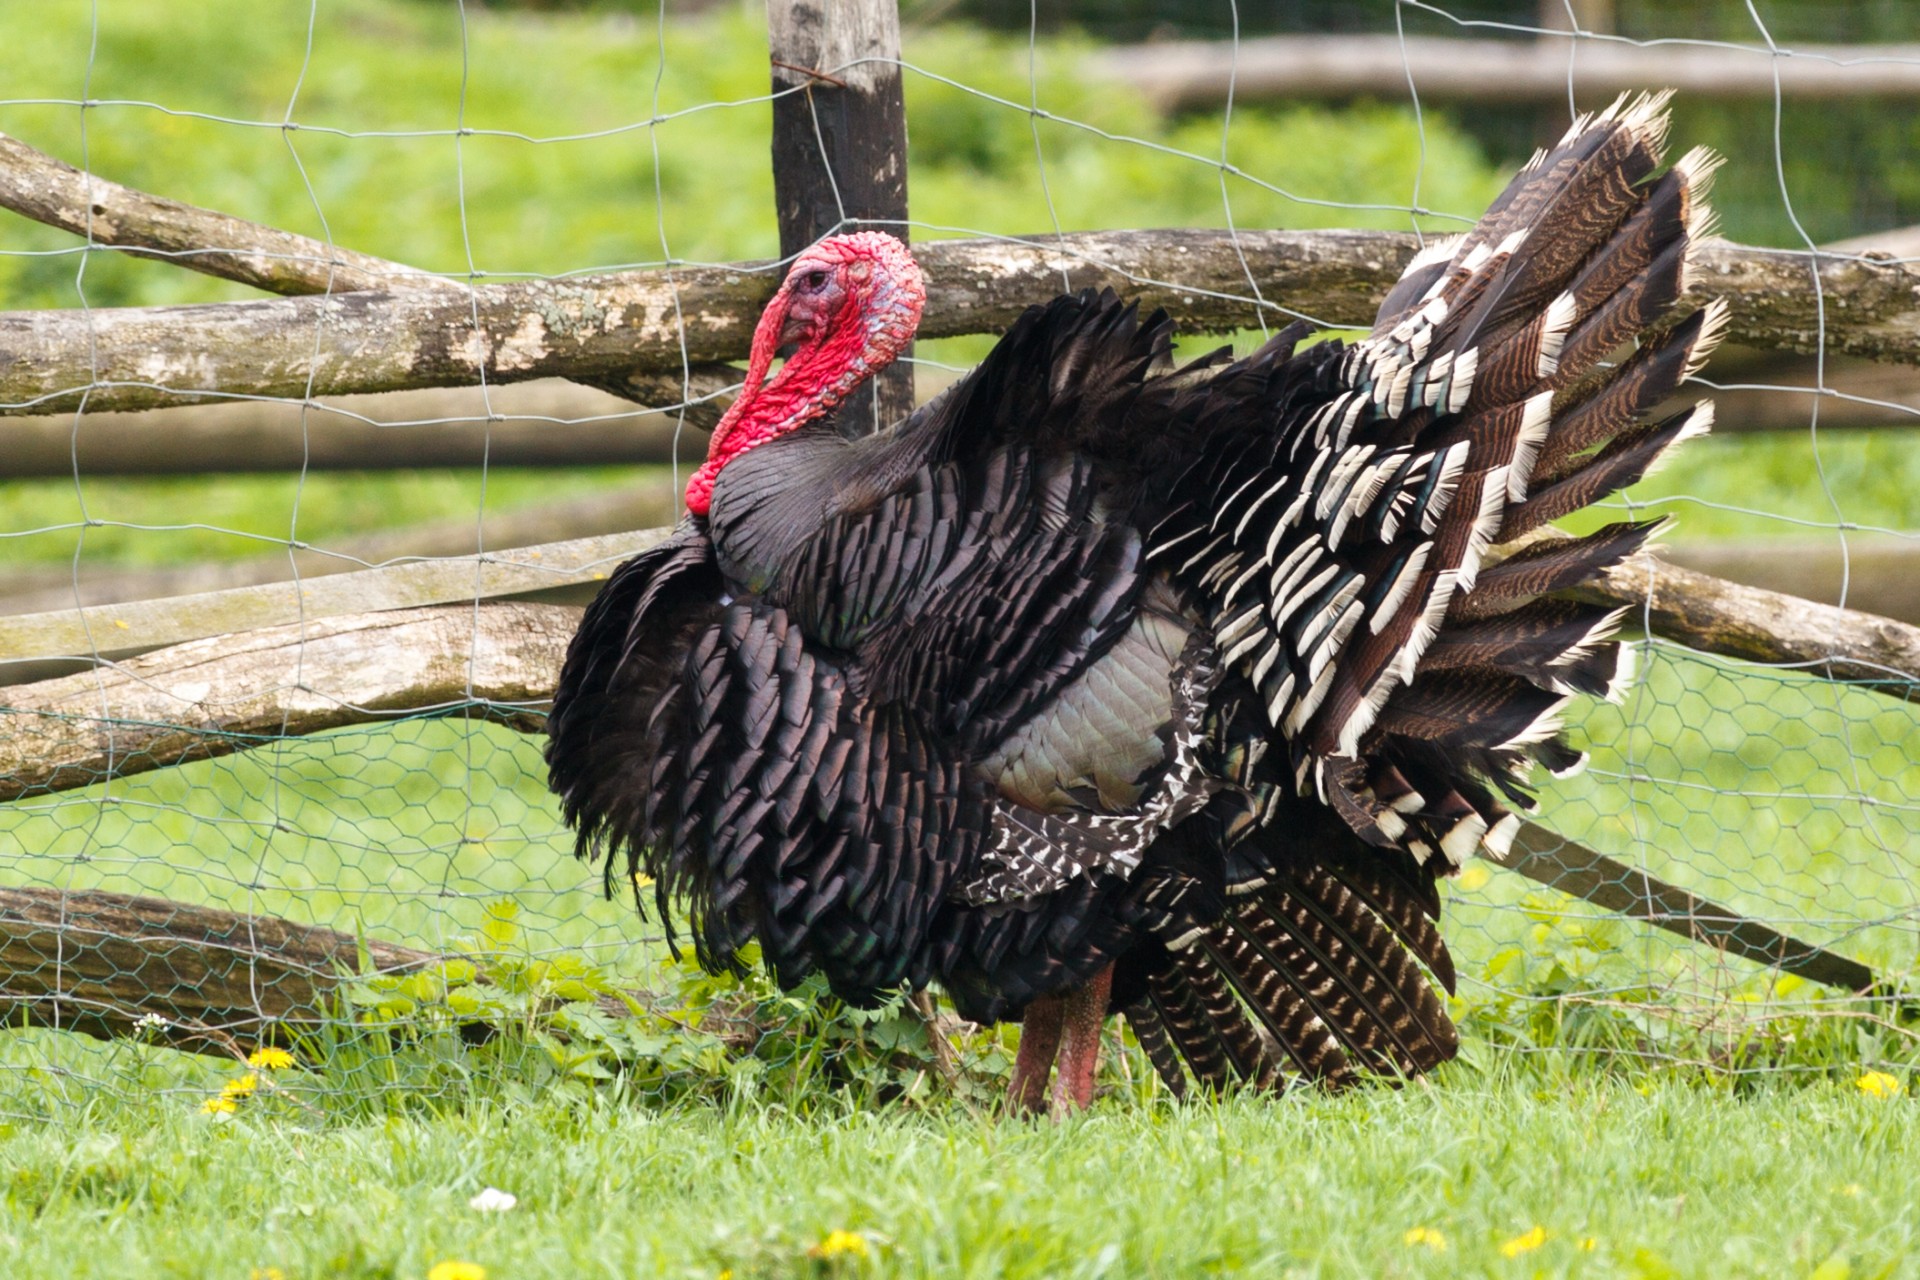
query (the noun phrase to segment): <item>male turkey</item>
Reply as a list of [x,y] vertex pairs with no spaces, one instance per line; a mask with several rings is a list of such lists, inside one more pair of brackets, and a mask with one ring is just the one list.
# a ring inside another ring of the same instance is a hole
[[1487,562],[1486,552],[1637,480],[1670,445],[1709,428],[1710,403],[1642,425],[1715,344],[1725,311],[1715,303],[1636,344],[1684,292],[1713,157],[1697,149],[1661,173],[1664,95],[1587,116],[1521,172],[1473,230],[1420,252],[1385,301],[1369,338],[1295,350],[1307,327],[1294,324],[1244,360],[1222,352],[1174,369],[1169,320],[1089,291],[1028,310],[973,373],[892,429],[849,443],[827,417],[911,339],[925,298],[919,271],[900,242],[872,231],[822,240],[799,257],[756,328],[743,392],[718,425],[673,537],[622,566],[586,614],[555,694],[547,759],[583,856],[606,858],[607,883],[643,870],[688,918],[699,961],[718,971],[752,940],[783,986],[817,972],[853,1003],[937,982],[970,1020],[1024,1022],[1012,1091],[1017,1105],[1055,1107],[1088,1103],[1104,1014],[1122,1011],[1171,1088],[1416,1074],[1453,1056],[1457,1037],[1431,984],[1454,987],[1434,885],[1481,849],[1507,851],[1534,763],[1562,775],[1582,762],[1557,736],[1558,713],[1572,695],[1614,695],[1626,678],[1613,612],[1553,596],[1642,546],[1654,526],[1623,524]]

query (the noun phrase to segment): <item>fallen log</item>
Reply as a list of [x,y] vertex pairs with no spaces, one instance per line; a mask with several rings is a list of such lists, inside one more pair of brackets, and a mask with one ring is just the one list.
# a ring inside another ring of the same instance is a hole
[[40,678],[49,662],[83,666],[118,660],[166,646],[229,635],[237,647],[251,644],[247,635],[259,629],[315,624],[325,619],[462,602],[470,613],[478,602],[583,587],[590,590],[623,561],[658,542],[669,530],[651,529],[329,575],[308,581],[274,583],[177,597],[0,617],[0,686]]
[[[1920,701],[1920,626],[1740,584],[1682,567],[1644,550],[1606,571],[1595,581],[1565,593],[1571,598],[1630,608],[1629,623],[1643,625],[1650,634],[1699,651],[1792,670],[1852,684],[1911,701]],[[1543,536],[1562,538],[1570,536],[1549,528]]]
[[[0,414],[45,414],[66,408],[127,409],[240,397],[315,397],[559,376],[596,382],[638,374],[677,377],[685,365],[739,359],[777,278],[775,263],[746,263],[727,267],[647,271],[487,285],[456,297],[442,290],[358,293],[201,305],[0,313]],[[998,332],[1028,307],[1068,289],[1111,287],[1149,307],[1164,307],[1186,332],[1217,332],[1302,314],[1328,325],[1364,325],[1416,246],[1412,237],[1383,231],[1228,232],[1171,230],[1079,233],[1014,240],[934,241],[915,249],[930,282],[922,338]],[[1690,303],[1724,295],[1732,305],[1730,338],[1749,345],[1804,351],[1826,348],[1890,362],[1920,363],[1920,267],[1893,261],[1748,248],[1721,243],[1703,246]],[[1267,300],[1244,296],[1249,271]]]
[[132,1038],[165,1044],[187,1051],[240,1058],[261,1044],[288,1044],[333,1018],[340,984],[366,967],[377,974],[428,967],[444,958],[425,951],[267,916],[245,915],[180,902],[102,892],[73,892],[40,888],[0,887],[0,1014],[9,1026],[31,1025],[71,1031],[98,1039]]
[[[160,260],[285,296],[320,295],[391,290],[435,292],[450,299],[467,298],[472,281],[441,276],[358,251],[123,186],[82,170],[0,133],[0,207],[128,254]],[[725,366],[702,366],[662,373],[616,369],[595,374],[587,383],[605,392],[646,405],[664,407],[688,401],[702,406],[735,380]],[[712,415],[703,408],[694,412],[695,421],[710,426]]]
[[530,546],[546,539],[570,541],[619,535],[637,526],[648,527],[670,523],[679,515],[680,491],[664,478],[650,483],[631,485],[477,518],[474,514],[328,541],[324,546],[281,547],[269,554],[230,561],[210,561],[155,568],[66,563],[0,572],[0,616],[74,609],[222,592],[245,587],[312,579],[373,568],[396,568],[407,563],[466,557],[469,577],[477,539],[484,534],[484,545],[508,548]]
[[1210,107],[1234,100],[1407,96],[1409,80],[1421,100],[1567,104],[1570,84],[1585,105],[1602,104],[1615,95],[1656,86],[1673,88],[1686,98],[1772,98],[1776,90],[1790,98],[1920,97],[1920,45],[1803,45],[1774,52],[1764,46],[1678,41],[1644,44],[1587,32],[1576,40],[1557,30],[1532,41],[1359,34],[1252,37],[1233,42],[1169,41],[1106,48],[1087,56],[1089,74],[1126,85],[1166,111]]
[[427,468],[573,467],[618,464],[697,464],[724,399],[686,401],[678,378],[655,399],[639,401],[561,380],[417,390],[315,401],[247,400],[130,412],[70,413],[14,418],[1,425],[0,478],[202,475],[210,473],[393,470]]
[[178,645],[106,668],[15,687],[0,702],[0,801],[80,787],[198,759],[226,755],[272,739],[438,711],[485,715],[529,728],[544,724],[543,714],[580,612],[564,606],[523,603],[399,610],[298,622]]

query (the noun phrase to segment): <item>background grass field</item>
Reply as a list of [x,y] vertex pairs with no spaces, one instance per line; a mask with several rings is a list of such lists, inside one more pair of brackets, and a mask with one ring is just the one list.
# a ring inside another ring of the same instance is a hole
[[[1447,930],[1461,961],[1466,1057],[1429,1088],[1174,1106],[1122,1050],[1094,1114],[1058,1128],[1003,1122],[916,1073],[885,1069],[830,1085],[781,1065],[746,1072],[704,1040],[672,1072],[647,1072],[624,1040],[607,1077],[533,1053],[475,1056],[434,1029],[382,1058],[363,1045],[247,1093],[228,1115],[204,1110],[244,1068],[131,1045],[108,1049],[39,1031],[0,1037],[0,1272],[11,1275],[422,1276],[436,1260],[471,1259],[500,1276],[865,1274],[1813,1274],[1825,1280],[1920,1270],[1906,1206],[1914,1197],[1913,1035],[1803,984],[1615,920],[1497,869],[1475,867],[1449,890]],[[11,50],[0,129],[122,181],[448,273],[552,273],[663,260],[715,261],[774,254],[765,105],[765,60],[758,21],[731,9],[668,19],[663,50],[653,18],[619,11],[526,14],[388,0],[325,0],[308,48],[306,5],[100,3],[97,42],[84,2],[0,7],[0,46]],[[317,736],[0,809],[0,882],[124,890],[288,916],[437,949],[483,947],[505,927],[523,964],[576,961],[590,976],[712,1000],[568,851],[533,738],[477,721],[415,719]],[[1920,728],[1913,703],[1653,646],[1628,703],[1581,710],[1572,732],[1595,752],[1588,774],[1547,790],[1542,820],[1557,831],[1888,972],[1913,973],[1920,902]],[[967,94],[941,75],[1021,105],[1030,97],[1026,39],[934,24],[906,35],[915,237],[1150,225],[1403,227],[1416,176],[1426,205],[1470,217],[1517,160],[1473,122],[1393,104],[1238,109],[1167,119],[1076,74],[1083,35],[1048,34],[1034,48],[1039,100],[1120,140]],[[0,482],[0,557],[8,564],[163,565],[256,555],[275,546],[637,487],[655,476],[638,468],[495,470]],[[1681,516],[1672,539],[1773,536],[1823,526],[1920,529],[1920,454],[1898,430],[1708,439],[1614,506]],[[9,308],[205,301],[251,296],[242,288],[150,262],[72,252],[72,240],[7,216],[0,232],[0,301]],[[1729,149],[1727,231],[1736,238],[1789,244],[1762,122],[1724,108],[1688,108],[1676,136]],[[1815,156],[1792,152],[1795,208],[1822,236],[1856,231]],[[795,1037],[856,1058],[879,1032],[789,1010]],[[521,1195],[520,1209],[487,1219],[465,1204],[486,1183]],[[931,366],[965,366],[988,339],[922,344]],[[399,136],[460,125],[565,141]],[[1249,183],[1170,151],[1219,156],[1223,137]],[[81,95],[132,103],[89,111],[17,100]],[[285,117],[366,136],[236,126]],[[1004,1036],[966,1046],[984,1071],[1004,1058]],[[835,1230],[866,1233],[831,1257],[808,1256]],[[408,1001],[445,1013],[447,985]],[[658,126],[589,137],[656,112]]]

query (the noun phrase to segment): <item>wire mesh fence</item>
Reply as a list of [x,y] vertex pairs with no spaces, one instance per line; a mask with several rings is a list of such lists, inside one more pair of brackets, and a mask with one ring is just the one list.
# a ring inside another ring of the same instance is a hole
[[[86,740],[89,777],[0,767],[0,888],[10,925],[0,1110],[33,1114],[104,1090],[177,1090],[215,1116],[249,1105],[327,1112],[481,1088],[612,1087],[642,1095],[818,1079],[912,1096],[975,1087],[1006,1063],[1009,1032],[976,1032],[905,1001],[862,1015],[755,980],[710,979],[674,958],[658,920],[635,917],[631,890],[578,863],[544,780],[538,686],[515,691],[495,679],[481,615],[503,607],[489,554],[518,574],[508,589],[585,591],[637,545],[624,532],[659,523],[701,438],[685,422],[714,399],[676,303],[678,395],[584,403],[550,383],[511,387],[480,373],[458,412],[316,391],[318,355],[340,313],[316,313],[301,394],[208,383],[195,365],[155,366],[140,403],[224,398],[279,417],[230,435],[204,406],[102,415],[129,382],[99,368],[0,428],[65,432],[65,474],[0,480],[0,605],[16,624],[0,662],[0,735],[28,762],[63,732]],[[550,13],[377,0],[316,0],[268,18],[239,5],[60,4],[0,19],[34,67],[0,108],[0,130],[105,178],[311,237],[253,257],[340,282],[343,249],[380,255],[392,286],[459,290],[478,334],[483,287],[645,268],[672,286],[702,268],[777,273],[766,147],[767,53],[760,15],[720,6]],[[1664,640],[1648,614],[1638,678],[1624,704],[1580,706],[1571,735],[1594,756],[1585,775],[1545,786],[1539,823],[1617,869],[1617,888],[1641,894],[1648,875],[1733,915],[1865,965],[1878,988],[1847,992],[1686,938],[1491,864],[1473,864],[1446,895],[1470,1062],[1544,1050],[1737,1074],[1910,1067],[1919,1051],[1902,1003],[1920,948],[1920,671],[1887,670],[1870,689],[1818,660],[1761,664]],[[1071,231],[1133,227],[1459,229],[1503,184],[1513,134],[1553,134],[1595,97],[1581,79],[1583,48],[1685,46],[1778,68],[1793,58],[1761,5],[1697,28],[1624,6],[1617,31],[1579,29],[1587,5],[1468,10],[1405,1],[1362,17],[1330,10],[1325,30],[1367,25],[1396,39],[1468,33],[1539,42],[1566,61],[1566,94],[1476,134],[1474,106],[1424,101],[1414,58],[1363,103],[1237,102],[1232,76],[1248,40],[1231,2],[1205,19],[1229,74],[1220,104],[1166,113],[1094,68],[1095,42],[1032,11],[995,32],[908,10],[904,46],[915,242],[966,236],[1045,247]],[[1681,513],[1675,558],[1774,560],[1822,566],[1798,594],[1898,612],[1920,516],[1907,431],[1920,384],[1862,383],[1822,345],[1811,357],[1742,352],[1697,380],[1800,426],[1702,443],[1594,519]],[[10,220],[0,241],[0,286],[12,307],[76,310],[93,335],[107,307],[257,298],[218,239],[131,258],[103,206],[86,206],[74,236]],[[1797,186],[1790,144],[1833,108],[1781,92],[1702,125],[1734,121],[1732,231],[1812,251],[1803,204],[1828,239],[1834,193]],[[324,573],[438,573],[435,606],[471,620],[423,697],[369,708],[346,671],[406,642],[327,631],[340,615],[385,607],[373,576],[326,593]],[[248,720],[190,663],[155,674],[128,655],[180,640],[225,653],[229,598],[202,596],[168,613],[165,639],[140,601],[207,563],[271,596],[270,680]],[[433,430],[450,441],[435,473],[307,466],[241,479],[233,452],[276,433],[310,459],[337,427],[377,425],[374,442]],[[650,440],[649,464],[517,470],[492,455],[513,432]],[[1238,343],[1313,308],[1272,287],[1242,253]],[[924,399],[992,342],[975,335],[921,343],[914,363]],[[100,959],[99,892],[154,900],[118,922],[145,942]],[[193,465],[113,464],[112,434],[176,440]],[[114,675],[162,700],[158,714],[102,717]],[[331,930],[276,958],[260,920]],[[1917,63],[1898,50],[1850,54],[1846,66]],[[140,770],[164,730],[176,765]],[[1152,1074],[1123,1053],[1118,1068],[1143,1091]],[[205,1022],[174,1025],[198,997]]]

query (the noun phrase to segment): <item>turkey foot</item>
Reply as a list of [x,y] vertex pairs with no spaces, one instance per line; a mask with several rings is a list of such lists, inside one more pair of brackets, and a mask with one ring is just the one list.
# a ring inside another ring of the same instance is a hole
[[[1056,1119],[1090,1105],[1099,1058],[1100,1040],[1111,991],[1112,965],[1107,965],[1086,984],[1031,1001],[1023,1017],[1020,1044],[1009,1092],[1010,1110],[1033,1115],[1046,1108]],[[1058,1071],[1049,1092],[1049,1076]]]

